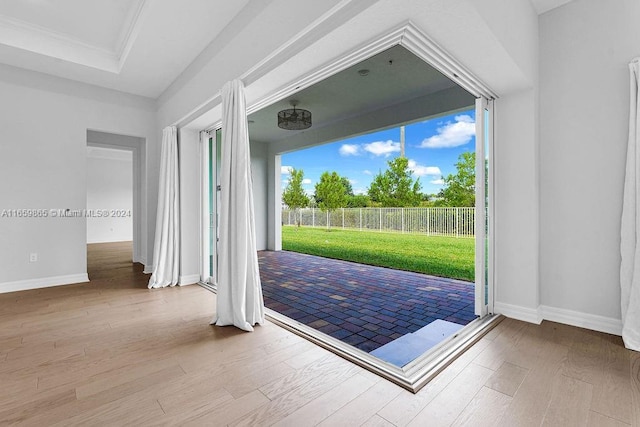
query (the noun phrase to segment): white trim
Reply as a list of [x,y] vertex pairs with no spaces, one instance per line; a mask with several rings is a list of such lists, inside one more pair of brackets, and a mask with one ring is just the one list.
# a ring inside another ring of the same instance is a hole
[[487,284],[485,266],[488,266],[486,254],[486,229],[485,229],[487,210],[485,208],[486,199],[485,188],[485,148],[486,144],[485,137],[486,136],[484,114],[487,103],[487,99],[483,97],[477,97],[475,104],[475,147],[476,163],[474,166],[476,174],[475,181],[475,254],[474,258],[475,266],[475,278],[474,282],[475,294],[475,314],[483,318],[487,313],[487,307],[485,304],[485,291]]
[[123,28],[119,38],[117,51],[118,61],[118,73],[120,73],[126,61],[141,30],[143,22],[143,17],[147,10],[147,0],[138,0],[138,5],[131,8],[129,15],[129,24]]
[[543,319],[551,321],[602,332],[621,336],[622,332],[622,324],[621,320],[587,313],[579,312],[571,310],[541,305],[538,309]]
[[197,284],[200,280],[200,274],[190,274],[192,275],[188,275],[180,276],[179,279],[178,285],[181,286]]
[[410,21],[406,23],[399,44],[406,48],[424,61],[440,71],[476,97],[482,96],[488,99],[494,99],[499,96],[490,88],[486,85],[476,76],[453,57],[444,49],[431,39]]
[[[374,3],[369,0],[341,0],[340,2],[293,37],[284,45],[274,51],[268,56],[239,77],[247,87],[316,42],[326,35],[343,25],[351,18],[362,12]],[[210,98],[192,110],[173,124],[181,128],[201,116],[221,103],[221,96],[219,91]],[[249,105],[246,113],[250,113]]]
[[403,367],[398,367],[361,350],[332,337],[266,307],[265,310],[266,318],[273,323],[286,329],[390,381],[412,392],[416,393],[459,356],[468,349],[500,322],[504,319],[499,316],[487,316],[481,319],[477,319],[467,325],[457,333],[443,341]]
[[0,283],[0,293],[5,293],[28,290],[44,288],[72,284],[89,282],[88,273],[82,273],[80,274],[48,277],[35,279],[30,279],[10,282]]
[[18,49],[43,55],[61,60],[86,66],[114,74],[118,73],[117,53],[110,49],[88,43],[47,28],[11,17],[0,15],[0,38],[4,44]]
[[344,54],[340,57],[331,60],[308,73],[297,78],[288,84],[279,88],[247,107],[247,114],[257,111],[291,95],[305,89],[371,57],[396,45],[402,44],[403,36],[409,24],[405,24],[400,27],[398,27],[386,32],[372,40]]
[[507,317],[531,323],[538,324],[545,320],[597,331],[621,336],[622,332],[622,323],[620,319],[613,318],[565,309],[541,305],[537,309],[533,309],[505,303],[495,302],[495,310],[496,314],[501,314]]
[[[133,251],[132,258],[133,262],[139,262],[146,265],[148,248],[147,240],[148,236],[146,224],[147,224],[147,198],[146,189],[147,185],[146,152],[146,138],[134,136],[118,134],[87,128],[87,147],[94,147],[128,151],[132,153],[133,181]],[[105,137],[110,138],[106,141],[101,140]]]
[[495,293],[495,277],[496,255],[495,224],[497,223],[495,217],[497,211],[495,208],[495,201],[498,200],[496,196],[495,175],[495,129],[494,125],[496,112],[494,108],[495,100],[489,100],[487,106],[489,112],[490,118],[488,125],[488,153],[484,154],[488,156],[489,167],[488,165],[488,231],[489,229],[488,240],[489,247],[488,254],[488,306],[487,308],[489,313],[494,313]]
[[[277,89],[247,106],[247,114],[257,111],[317,83],[389,48],[398,45],[402,46],[450,78],[463,88],[476,97],[483,96],[488,99],[496,99],[498,95],[443,49],[432,40],[409,20],[401,25],[387,31],[366,43],[328,62],[312,71]],[[294,42],[304,39],[306,31],[297,36],[291,43],[276,51],[259,64],[241,76],[242,81],[248,86],[274,67],[272,63],[277,60],[283,60],[282,55],[286,52],[289,58],[293,55],[287,49],[297,54]],[[186,125],[221,103],[221,97],[219,91],[176,122],[178,126]],[[220,125],[216,122],[210,125],[206,130],[211,130]]]
[[543,319],[540,315],[539,309],[533,309],[511,304],[503,303],[495,301],[494,306],[494,310],[495,314],[501,314],[507,317],[518,320],[524,321],[529,323],[540,324]]
[[[340,72],[396,45],[403,46],[424,61],[446,75],[463,88],[476,97],[482,96],[488,99],[496,99],[498,95],[485,85],[476,77],[421,31],[409,20],[400,26],[390,30],[338,58],[332,60],[313,71],[278,89],[247,107],[247,114],[257,111]],[[249,77],[245,75],[243,80]]]
[[96,45],[54,30],[9,16],[0,15],[0,39],[6,44],[18,49],[36,53],[57,59],[119,75],[140,31],[143,22],[142,17],[145,10],[146,0],[137,0],[130,9],[127,18],[119,36],[116,49]]
[[208,201],[208,162],[209,158],[208,151],[208,141],[210,137],[206,131],[199,132],[199,153],[200,157],[199,168],[200,194],[199,202],[200,214],[199,250],[200,266],[200,276],[199,280],[206,283],[208,275],[207,268],[209,264],[209,248],[207,236],[207,227],[209,222]]

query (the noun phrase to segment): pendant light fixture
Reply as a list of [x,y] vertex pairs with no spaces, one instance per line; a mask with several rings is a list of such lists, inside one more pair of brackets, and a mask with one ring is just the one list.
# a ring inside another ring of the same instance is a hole
[[290,105],[294,108],[290,109],[286,109],[278,112],[278,127],[287,130],[301,130],[309,128],[312,125],[311,114],[308,110],[300,109],[296,109],[296,105],[298,105],[298,100],[290,100]]

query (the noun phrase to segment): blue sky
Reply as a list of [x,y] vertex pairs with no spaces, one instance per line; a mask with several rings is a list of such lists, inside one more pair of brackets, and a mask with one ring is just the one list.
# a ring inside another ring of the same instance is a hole
[[[387,161],[400,155],[400,128],[394,128],[355,137],[282,155],[282,187],[286,186],[290,167],[304,170],[304,188],[308,194],[313,194],[315,185],[324,171],[334,171],[350,180],[355,193],[365,193],[374,176],[387,168]],[[466,111],[405,126],[405,155],[409,160],[410,167],[414,172],[414,177],[420,177],[423,193],[436,194],[442,187],[442,177],[455,172],[455,164],[460,154],[467,151],[475,151],[475,110]]]

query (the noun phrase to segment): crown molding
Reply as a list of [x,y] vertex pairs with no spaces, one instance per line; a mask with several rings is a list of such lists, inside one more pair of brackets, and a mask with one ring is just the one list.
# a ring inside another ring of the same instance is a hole
[[21,50],[112,73],[119,74],[125,62],[140,31],[147,0],[138,0],[131,10],[127,23],[123,28],[118,38],[117,48],[111,49],[85,42],[77,38],[28,22],[0,14],[0,43]]

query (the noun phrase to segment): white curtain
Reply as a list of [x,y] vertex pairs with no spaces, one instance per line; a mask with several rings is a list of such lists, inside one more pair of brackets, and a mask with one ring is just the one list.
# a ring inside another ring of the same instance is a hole
[[211,323],[220,326],[233,325],[245,331],[253,331],[253,325],[264,323],[264,305],[257,256],[249,143],[244,86],[240,80],[234,80],[225,84],[222,89],[222,159],[220,179],[221,190],[220,195],[219,252],[217,298],[217,306],[216,315]]
[[621,289],[621,305],[623,330],[622,335],[626,347],[633,350],[640,351],[640,209],[640,98],[639,90],[640,74],[640,57],[629,63],[630,73],[630,101],[629,134],[626,165],[621,226],[621,267],[620,271]]
[[180,239],[179,210],[179,183],[177,130],[175,126],[164,128],[162,141],[159,189],[153,261],[154,261],[153,273],[148,284],[148,288],[161,288],[178,284],[179,278]]

